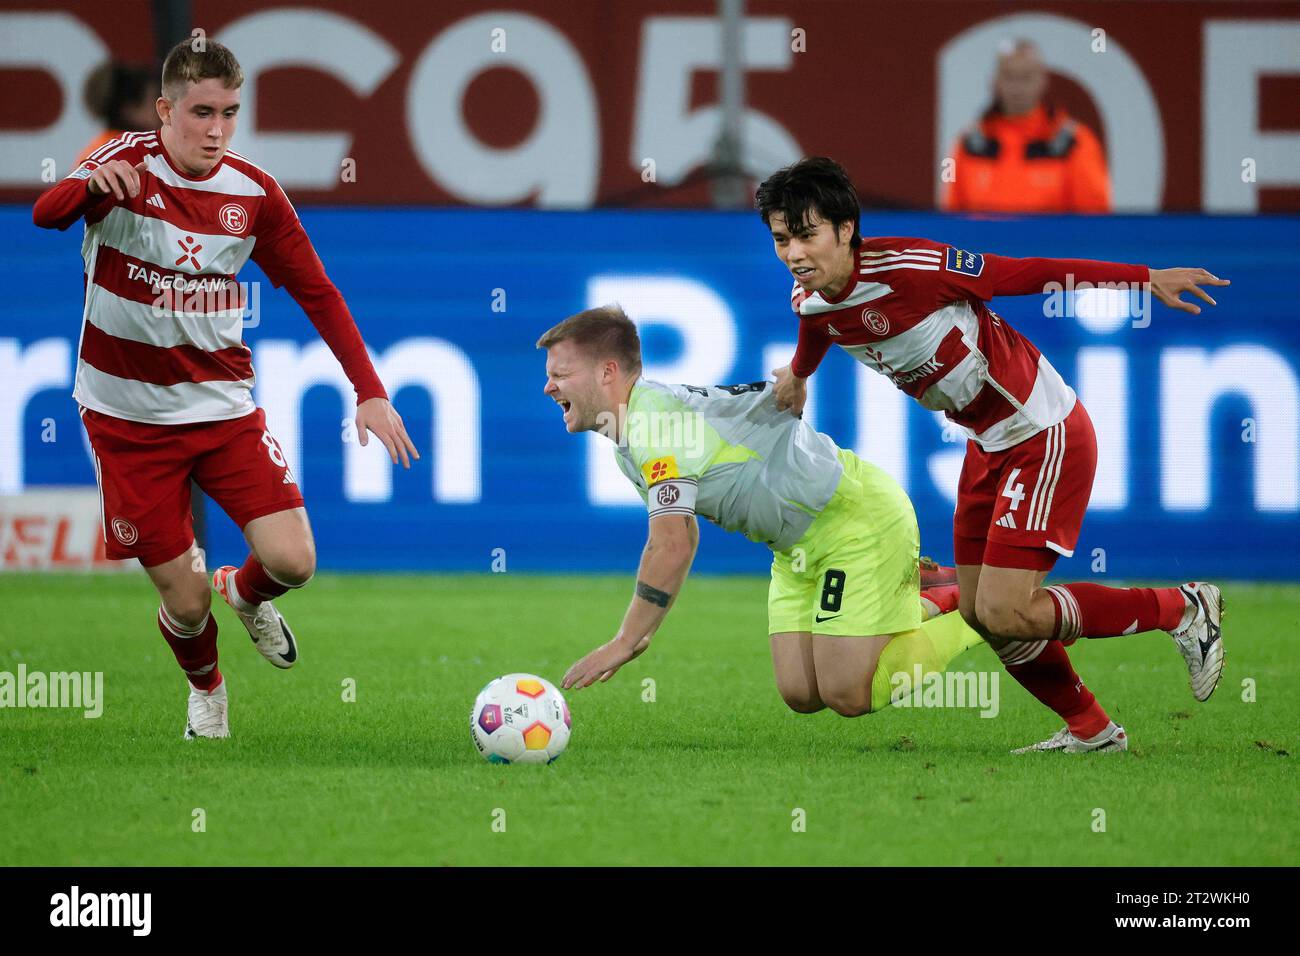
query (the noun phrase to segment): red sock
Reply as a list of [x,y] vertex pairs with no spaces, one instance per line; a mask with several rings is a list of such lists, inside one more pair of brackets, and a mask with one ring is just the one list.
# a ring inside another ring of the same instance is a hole
[[188,628],[173,620],[165,609],[160,607],[158,618],[159,629],[172,650],[178,663],[194,688],[211,692],[221,684],[222,676],[217,666],[218,654],[216,642],[217,634],[216,619],[209,614],[204,624],[197,628]]
[[1156,630],[1174,630],[1179,624],[1187,604],[1179,588],[1118,588],[1089,583],[1071,583],[1044,588],[1054,601],[1056,624],[1055,635],[1066,642],[1080,637],[1094,638],[1124,635]]
[[959,599],[959,589],[957,585],[938,586],[927,588],[920,591],[920,597],[936,606],[939,614],[948,613],[957,610]]
[[250,604],[256,604],[285,594],[290,588],[272,579],[264,567],[251,552],[243,565],[235,574],[235,584],[240,596]]
[[[1075,736],[1085,739],[1095,736],[1108,726],[1110,718],[1073,669],[1064,646],[1057,641],[1011,644],[999,652],[1009,674],[1037,699],[1061,717]],[[1035,656],[1032,650],[1042,644],[1042,649]]]

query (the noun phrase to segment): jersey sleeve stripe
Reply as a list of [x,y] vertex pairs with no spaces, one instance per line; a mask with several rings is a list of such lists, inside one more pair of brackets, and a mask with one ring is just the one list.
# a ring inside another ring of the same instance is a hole
[[105,162],[122,150],[136,146],[149,148],[157,145],[156,133],[129,133],[117,139],[111,140],[86,158],[101,164]]
[[864,275],[874,273],[903,269],[909,269],[927,271],[939,271],[940,266],[931,264],[917,264],[898,262],[898,263],[872,268],[860,268],[859,274]]
[[914,255],[931,258],[937,261],[941,258],[942,253],[938,250],[918,248],[908,248],[901,251],[895,250],[862,250],[859,255],[864,258],[880,258],[903,255]]

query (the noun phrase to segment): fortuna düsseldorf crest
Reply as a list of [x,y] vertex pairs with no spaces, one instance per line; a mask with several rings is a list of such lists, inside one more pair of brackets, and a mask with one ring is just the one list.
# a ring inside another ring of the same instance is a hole
[[248,215],[243,207],[235,203],[228,203],[220,208],[218,215],[220,223],[227,232],[237,235],[243,234],[248,226]]
[[877,310],[871,309],[865,309],[862,314],[862,319],[867,328],[875,334],[880,335],[884,335],[888,333],[889,325],[887,318]]
[[137,530],[132,523],[122,518],[114,518],[111,523],[112,530],[116,538],[125,546],[131,546],[138,540],[138,534]]

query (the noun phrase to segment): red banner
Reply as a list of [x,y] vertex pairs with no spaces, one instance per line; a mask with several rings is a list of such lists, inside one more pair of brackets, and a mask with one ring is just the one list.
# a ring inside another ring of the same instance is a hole
[[[474,0],[277,6],[245,0],[193,0],[194,27],[232,47],[247,76],[235,148],[275,174],[298,202],[585,206],[704,205],[711,199],[705,171],[719,134],[720,27],[715,2],[516,2],[494,9]],[[833,155],[849,168],[868,206],[932,207],[953,137],[987,105],[996,49],[1008,39],[1035,40],[1052,70],[1051,97],[1100,134],[1106,145],[1116,210],[1197,209],[1231,212],[1300,209],[1300,3],[1166,2],[1031,4],[962,0],[790,3],[749,0],[743,32],[746,102],[743,135],[746,170],[756,178],[803,154]],[[103,56],[151,63],[155,44],[152,3],[121,1],[111,4],[36,3],[0,13],[4,101],[0,113],[0,199],[27,201],[67,168],[97,129],[80,101],[84,77]]]

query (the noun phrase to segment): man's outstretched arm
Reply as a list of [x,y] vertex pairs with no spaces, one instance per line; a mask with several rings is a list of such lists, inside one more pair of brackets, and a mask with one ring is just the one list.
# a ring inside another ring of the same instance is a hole
[[1156,269],[1143,265],[1118,263],[1086,259],[1016,258],[992,254],[974,255],[947,248],[939,275],[950,291],[959,295],[974,294],[985,300],[1001,295],[1044,294],[1050,284],[1076,286],[1081,283],[1093,284],[1124,283],[1133,286],[1149,284],[1151,293],[1168,307],[1197,314],[1201,311],[1198,305],[1181,300],[1180,295],[1188,291],[1212,306],[1217,303],[1200,286],[1228,286],[1230,282],[1200,268],[1183,267]]
[[357,326],[341,294],[330,280],[295,212],[278,186],[273,184],[274,191],[268,190],[265,234],[258,236],[252,257],[276,286],[284,286],[303,310],[342,366],[357,394],[356,428],[360,445],[368,444],[368,432],[380,438],[394,463],[409,468],[410,457],[418,460],[419,455],[374,369]]
[[563,689],[586,687],[598,680],[607,681],[624,664],[641,654],[649,645],[651,638],[663,621],[681,589],[688,574],[698,543],[698,527],[694,515],[669,514],[651,517],[649,538],[643,551],[636,582],[635,592],[618,632],[612,640],[594,650],[570,667],[562,682]]

